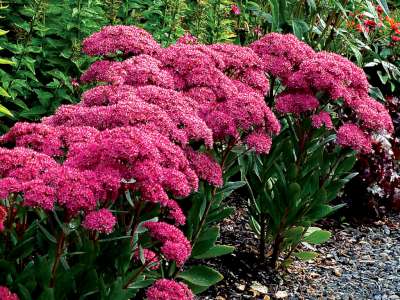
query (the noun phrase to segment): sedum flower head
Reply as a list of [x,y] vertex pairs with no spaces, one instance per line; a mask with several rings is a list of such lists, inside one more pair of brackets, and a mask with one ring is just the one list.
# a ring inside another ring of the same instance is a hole
[[92,56],[99,55],[107,55],[115,53],[119,50],[125,54],[132,54],[136,55],[141,54],[153,54],[159,50],[160,46],[152,37],[149,33],[142,29],[134,26],[116,25],[118,26],[106,26],[100,31],[93,34],[83,41],[83,51],[87,54]]
[[173,280],[165,279],[159,279],[149,288],[147,289],[146,294],[148,300],[163,300],[167,299],[172,300],[190,300],[194,299],[193,294],[186,284],[177,282]]
[[0,299],[3,300],[19,300],[19,298],[16,294],[11,292],[8,288],[4,286],[0,286]]
[[186,260],[190,257],[191,251],[191,247],[190,243],[182,232],[176,227],[170,224],[163,222],[146,222],[143,226],[149,230],[150,236],[156,240],[160,241],[162,245],[160,249],[162,254],[164,255],[166,259],[175,261],[178,266],[182,266]]
[[104,208],[97,211],[93,211],[87,214],[82,224],[83,227],[89,230],[96,231],[96,232],[108,234],[112,232],[116,223],[116,219],[111,212],[107,209]]

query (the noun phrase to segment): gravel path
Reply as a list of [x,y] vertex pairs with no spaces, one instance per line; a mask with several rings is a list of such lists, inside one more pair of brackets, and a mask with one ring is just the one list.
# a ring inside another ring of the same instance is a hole
[[400,300],[400,215],[394,215],[369,225],[354,226],[344,225],[331,229],[333,235],[330,241],[313,249],[320,254],[314,261],[308,263],[297,261],[283,274],[278,274],[264,266],[260,265],[256,258],[256,247],[255,240],[245,221],[246,213],[245,208],[238,208],[236,214],[221,226],[221,237],[224,244],[236,245],[237,250],[233,254],[204,262],[220,271],[226,277],[220,284],[212,288],[198,299],[204,300],[213,299],[217,300],[232,299],[345,299]]

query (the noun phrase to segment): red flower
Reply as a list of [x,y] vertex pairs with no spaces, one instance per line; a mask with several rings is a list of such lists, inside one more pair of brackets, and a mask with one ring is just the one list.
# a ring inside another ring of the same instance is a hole
[[373,28],[377,25],[375,21],[371,20],[364,20],[364,25],[367,26],[371,27]]
[[240,8],[237,6],[239,5],[233,4],[231,6],[231,12],[235,15],[240,15],[241,13]]
[[400,37],[395,35],[394,35],[391,37],[392,41],[396,42],[400,42]]

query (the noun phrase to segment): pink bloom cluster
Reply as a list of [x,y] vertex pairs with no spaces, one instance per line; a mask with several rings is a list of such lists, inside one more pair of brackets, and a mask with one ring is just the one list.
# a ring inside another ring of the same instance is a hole
[[299,67],[302,62],[312,57],[315,53],[313,49],[305,43],[298,40],[296,36],[289,34],[270,33],[250,45],[250,48],[254,50],[263,60],[265,71],[269,74],[275,77],[279,77],[285,84],[288,79]]
[[[160,266],[159,259],[156,253],[153,251],[149,249],[143,249],[143,253],[144,263],[146,265],[150,265],[150,269],[152,270],[156,270],[159,269]],[[138,248],[134,253],[133,259],[138,262],[140,261],[140,253]]]
[[162,245],[160,249],[162,254],[164,255],[166,259],[175,261],[178,266],[182,266],[189,257],[191,253],[191,247],[190,243],[184,235],[179,229],[174,226],[164,222],[146,222],[143,226],[149,230],[150,236],[162,243]]
[[[329,105],[336,108],[337,114],[347,116],[342,122],[347,123],[338,129],[337,142],[341,145],[365,152],[371,151],[371,136],[373,132],[385,131],[389,133],[393,133],[393,125],[390,115],[383,105],[369,96],[369,83],[363,70],[345,58],[337,54],[325,52],[316,53],[308,46],[292,35],[284,35],[276,33],[272,33],[255,42],[250,47],[264,59],[264,70],[274,77],[278,77],[287,88],[277,97],[275,108],[282,113],[302,114],[308,112],[313,112],[312,124],[315,128],[324,125],[330,129],[334,129],[333,123],[328,113],[323,111],[324,106]],[[354,125],[347,124],[349,120],[355,120]],[[350,110],[350,115],[344,111],[344,107]],[[343,106],[339,100],[343,100]]]
[[333,128],[333,124],[329,113],[325,111],[321,111],[321,112],[312,116],[312,126],[316,128],[320,128],[320,127],[324,126],[329,129],[331,129]]
[[118,26],[106,26],[99,32],[95,33],[83,41],[83,51],[90,55],[108,55],[120,51],[124,54],[152,54],[158,51],[160,47],[158,43],[154,40],[150,34],[144,30],[136,27],[130,26],[116,25]]
[[0,286],[0,299],[3,300],[19,300],[19,298],[16,294],[11,292],[8,288],[4,286]]
[[276,118],[264,101],[264,96],[269,87],[268,81],[264,74],[260,58],[249,48],[224,44],[217,44],[208,46],[202,45],[193,45],[177,44],[164,49],[159,54],[159,59],[164,62],[165,68],[170,71],[175,81],[175,90],[179,91],[195,100],[197,104],[198,113],[212,130],[214,139],[218,141],[234,140],[239,143],[245,135],[257,130],[269,138],[280,131],[280,125]]
[[146,294],[148,300],[190,300],[195,299],[191,291],[186,284],[177,282],[173,280],[163,279],[159,279],[149,288],[147,289]]
[[96,231],[100,233],[104,233],[108,234],[112,232],[114,227],[116,223],[116,219],[108,209],[103,208],[97,211],[93,211],[87,214],[82,224],[83,227],[89,230]]

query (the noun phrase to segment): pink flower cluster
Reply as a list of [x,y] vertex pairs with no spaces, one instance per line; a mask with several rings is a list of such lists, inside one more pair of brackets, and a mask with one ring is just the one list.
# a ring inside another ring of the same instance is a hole
[[163,279],[159,279],[149,288],[147,289],[146,294],[148,300],[193,300],[194,296],[191,291],[186,284],[177,282],[173,280]]
[[82,224],[83,227],[89,230],[96,231],[100,233],[104,233],[108,234],[112,232],[114,227],[116,223],[116,217],[112,215],[112,213],[107,209],[103,208],[97,211],[93,211],[87,214]]
[[3,300],[19,300],[19,298],[16,294],[11,292],[8,288],[4,286],[0,286],[0,299]]
[[90,55],[106,55],[113,54],[118,51],[120,51],[124,54],[152,54],[158,51],[160,47],[158,43],[154,40],[150,34],[144,30],[136,27],[130,26],[116,25],[118,26],[106,26],[99,32],[95,33],[83,41],[83,51]]
[[179,229],[174,226],[164,222],[146,222],[143,226],[149,230],[150,236],[162,243],[162,245],[160,249],[165,258],[176,262],[178,266],[182,266],[189,257],[191,253],[191,247],[190,243],[184,235]]
[[[272,76],[279,78],[286,88],[277,98],[275,108],[282,113],[290,113],[298,115],[308,112],[315,113],[311,117],[313,127],[320,127],[324,124],[326,128],[334,129],[333,123],[329,114],[322,109],[327,105],[337,107],[335,111],[339,116],[343,116],[341,122],[345,124],[338,128],[337,143],[343,146],[347,146],[359,151],[366,152],[371,151],[371,136],[373,132],[385,131],[389,133],[393,133],[393,125],[390,115],[383,105],[369,96],[369,83],[363,70],[345,58],[337,54],[325,52],[316,53],[308,46],[292,35],[284,35],[276,33],[272,33],[253,43],[250,47],[263,58],[264,70]],[[344,109],[350,109],[350,115]],[[349,120],[353,120],[354,124],[350,124]]]

